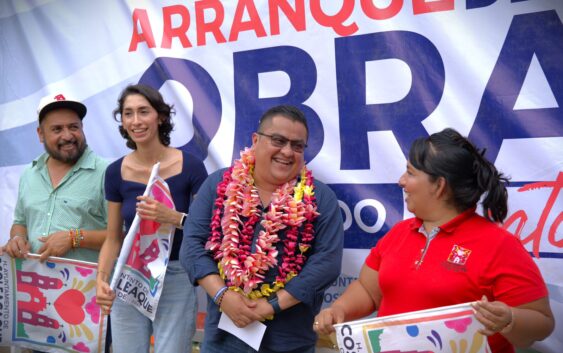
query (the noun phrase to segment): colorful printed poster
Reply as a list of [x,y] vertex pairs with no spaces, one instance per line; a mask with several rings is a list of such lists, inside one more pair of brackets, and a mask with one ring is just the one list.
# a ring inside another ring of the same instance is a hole
[[421,353],[444,352],[482,353],[491,353],[486,337],[476,331],[483,327],[474,316],[470,303],[462,304],[396,315],[349,322],[335,325],[338,345],[341,352],[368,353]]
[[62,258],[52,257],[42,264],[38,255],[32,254],[26,259],[15,259],[4,253],[0,258],[0,346],[16,346],[34,349],[46,352],[78,352],[83,353],[104,352],[106,320],[95,300],[96,268],[98,264]]
[[[137,213],[128,232],[125,237],[110,286],[116,293],[118,299],[132,305],[144,315],[154,321],[158,303],[162,291],[162,287],[170,254],[175,227],[169,224],[161,224],[155,221],[141,219]],[[159,168],[159,162],[153,168],[144,195],[152,198],[170,208],[176,209],[166,182],[158,176]]]

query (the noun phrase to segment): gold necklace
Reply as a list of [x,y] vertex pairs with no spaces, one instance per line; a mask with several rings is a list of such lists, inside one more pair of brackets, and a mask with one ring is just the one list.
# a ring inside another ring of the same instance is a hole
[[140,153],[138,150],[133,153],[135,157],[137,163],[142,167],[152,169],[153,165],[159,162],[163,163],[163,156],[165,156],[167,148],[165,147],[158,156],[155,162],[149,162],[148,165],[140,158],[141,151]]

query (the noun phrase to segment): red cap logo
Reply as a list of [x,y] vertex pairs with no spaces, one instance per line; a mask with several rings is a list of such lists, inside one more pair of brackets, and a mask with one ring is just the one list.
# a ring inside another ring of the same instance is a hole
[[63,101],[67,99],[63,96],[65,95],[59,94],[55,96],[54,99],[58,101]]

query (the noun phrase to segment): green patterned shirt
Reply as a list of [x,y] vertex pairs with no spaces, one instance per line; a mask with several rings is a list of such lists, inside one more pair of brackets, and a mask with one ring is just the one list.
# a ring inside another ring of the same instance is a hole
[[[31,163],[23,172],[20,179],[18,197],[14,215],[14,224],[22,225],[26,227],[31,246],[31,252],[37,252],[43,243],[38,240],[39,237],[46,236],[55,232],[72,228],[80,228],[86,230],[98,230],[105,229],[107,225],[107,206],[104,196],[104,178],[107,162],[93,153],[91,149],[87,147],[84,153],[55,189],[53,189],[46,163],[49,156],[46,152]],[[70,250],[64,257],[93,262],[98,262],[98,251],[82,248]]]

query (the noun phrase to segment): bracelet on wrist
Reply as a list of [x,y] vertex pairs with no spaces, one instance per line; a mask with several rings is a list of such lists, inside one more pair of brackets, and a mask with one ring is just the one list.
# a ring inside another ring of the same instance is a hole
[[74,248],[79,248],[82,240],[84,239],[84,234],[82,229],[75,229],[71,228],[69,231],[69,235],[71,242],[71,247]]
[[76,229],[75,231],[76,235],[75,240],[76,238],[76,248],[79,248],[81,245],[82,240],[84,240],[84,233],[82,229]]
[[27,238],[27,236],[20,234],[16,234],[12,236],[11,236],[9,240],[10,241],[16,238],[16,237],[20,237],[21,238],[25,241],[29,240]]
[[101,270],[97,270],[97,276],[103,275],[102,276],[104,280],[106,280],[110,277],[109,276],[108,272]]
[[218,290],[213,299],[214,303],[218,306],[220,307],[223,298],[228,288],[227,286],[224,286]]
[[500,331],[498,331],[502,334],[507,334],[512,331],[513,327],[514,327],[515,317],[514,312],[512,308],[510,308],[511,318],[508,324]]
[[217,304],[220,309],[223,300],[225,296],[228,291],[229,290],[225,290],[218,299]]
[[69,230],[69,236],[71,244],[71,248],[74,248],[75,239],[74,241],[75,234],[72,228],[70,229]]

